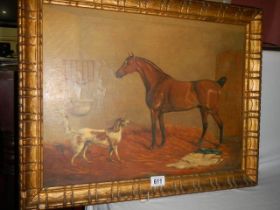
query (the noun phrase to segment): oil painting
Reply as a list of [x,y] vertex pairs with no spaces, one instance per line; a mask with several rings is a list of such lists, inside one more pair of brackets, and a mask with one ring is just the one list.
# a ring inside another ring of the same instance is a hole
[[139,14],[129,14],[53,5],[43,5],[43,74],[43,156],[43,182],[45,187],[116,181],[145,178],[158,175],[171,176],[240,170],[242,163],[242,102],[245,49],[245,26],[219,23],[209,23],[192,20],[185,20],[166,17],[146,16]]
[[18,5],[19,74],[18,85],[19,113],[18,120],[19,184],[20,209],[51,209],[155,198],[176,195],[254,186],[258,184],[258,166],[260,127],[262,11],[258,9],[205,1],[185,0],[172,1],[116,0],[19,0]]

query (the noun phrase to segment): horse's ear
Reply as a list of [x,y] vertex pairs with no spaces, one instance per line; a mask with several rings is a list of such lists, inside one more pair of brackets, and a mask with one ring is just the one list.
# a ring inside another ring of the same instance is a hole
[[131,56],[134,62],[135,62],[135,57],[133,52],[131,52]]
[[127,53],[129,54],[129,57],[134,57],[134,53],[132,52]]

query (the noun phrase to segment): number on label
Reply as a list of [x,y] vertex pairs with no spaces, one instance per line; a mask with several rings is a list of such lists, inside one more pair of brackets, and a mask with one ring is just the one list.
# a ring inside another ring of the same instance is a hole
[[166,185],[165,184],[165,176],[154,176],[150,178],[152,188],[153,187],[157,187]]

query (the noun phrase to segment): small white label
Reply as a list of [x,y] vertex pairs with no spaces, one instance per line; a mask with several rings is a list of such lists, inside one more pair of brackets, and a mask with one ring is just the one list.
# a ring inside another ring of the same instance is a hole
[[165,176],[153,176],[150,178],[151,184],[152,187],[157,187],[164,186],[165,184]]

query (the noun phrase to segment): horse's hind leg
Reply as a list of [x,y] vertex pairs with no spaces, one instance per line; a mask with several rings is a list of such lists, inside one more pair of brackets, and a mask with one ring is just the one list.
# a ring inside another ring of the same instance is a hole
[[163,146],[165,143],[166,139],[166,135],[164,121],[164,117],[162,113],[160,113],[158,118],[160,127],[162,140],[161,142],[161,146]]
[[223,123],[221,119],[218,114],[218,112],[212,112],[211,114],[213,118],[217,124],[219,128],[220,134],[219,139],[221,145],[223,142]]
[[204,108],[200,108],[200,110],[202,121],[202,126],[203,128],[201,136],[199,140],[198,145],[201,146],[202,142],[207,130],[208,126],[208,122],[207,117],[208,117],[208,113]]

